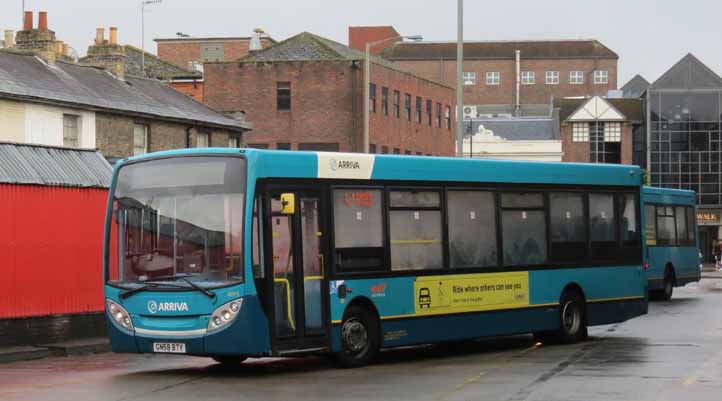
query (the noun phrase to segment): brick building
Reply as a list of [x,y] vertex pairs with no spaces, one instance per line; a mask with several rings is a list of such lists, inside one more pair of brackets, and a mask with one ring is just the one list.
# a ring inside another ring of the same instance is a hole
[[100,150],[108,158],[118,158],[154,151],[190,147],[221,146],[241,146],[242,134],[250,129],[250,124],[242,120],[227,117],[170,88],[160,81],[125,74],[125,49],[113,39],[92,45],[87,61],[92,66],[63,61],[63,46],[32,46],[26,42],[28,38],[45,37],[50,42],[57,42],[54,31],[46,32],[43,23],[35,30],[30,17],[30,30],[19,31],[15,38],[10,38],[15,46],[0,50],[0,127],[0,141]]
[[634,133],[644,129],[644,122],[643,103],[640,99],[617,98],[604,98],[595,96],[590,98],[571,98],[555,100],[554,105],[558,110],[563,153],[562,162],[582,162],[634,164],[633,155]]
[[[618,55],[597,40],[547,40],[543,41],[470,41],[464,42],[464,105],[549,104],[552,98],[606,95],[609,90],[617,89],[617,67]],[[376,50],[385,47],[380,56],[413,73],[455,87],[456,83],[456,42],[403,42],[390,40],[376,46]],[[390,38],[397,35],[383,27],[349,27],[349,43],[354,49],[363,50],[366,42],[363,38],[377,40],[385,35]],[[517,78],[519,82],[517,93]]]
[[[362,151],[363,120],[363,54],[343,45],[310,33],[304,32],[268,48],[251,54],[236,62],[209,62],[205,64],[205,101],[209,106],[226,113],[243,112],[254,125],[254,131],[244,137],[249,146],[280,149]],[[380,153],[439,155],[454,155],[454,124],[451,110],[455,107],[453,88],[399,69],[394,65],[376,57],[372,63],[370,93],[370,151]]]
[[397,38],[401,35],[391,26],[362,26],[360,27],[349,27],[348,33],[349,39],[349,47],[356,50],[364,52],[366,43],[388,39],[388,42],[382,42],[370,47],[371,54],[376,55],[393,43],[393,38]]

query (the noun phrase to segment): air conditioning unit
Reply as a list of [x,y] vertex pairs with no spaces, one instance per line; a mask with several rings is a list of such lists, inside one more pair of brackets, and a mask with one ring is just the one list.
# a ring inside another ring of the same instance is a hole
[[463,106],[463,119],[469,119],[476,118],[477,116],[477,111],[476,106]]

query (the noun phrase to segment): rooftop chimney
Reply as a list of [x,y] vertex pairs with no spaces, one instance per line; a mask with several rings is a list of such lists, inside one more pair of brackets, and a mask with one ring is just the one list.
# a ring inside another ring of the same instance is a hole
[[255,28],[254,31],[250,40],[249,47],[249,52],[252,52],[256,51],[264,49],[263,48],[260,38],[263,34],[264,36],[264,31],[259,28]]
[[109,27],[109,40],[105,42],[104,35],[104,28],[96,28],[96,37],[93,45],[89,46],[84,63],[103,68],[115,75],[119,80],[124,80],[125,66],[125,48],[117,43],[117,27]]
[[33,12],[31,11],[26,11],[24,14],[24,19],[23,30],[29,30],[33,29]]
[[100,28],[96,28],[96,33],[95,44],[98,45],[102,45],[104,41],[104,39],[105,29],[102,27],[98,27]]
[[48,30],[48,26],[47,13],[46,11],[40,11],[38,14],[38,29],[42,31],[46,31]]

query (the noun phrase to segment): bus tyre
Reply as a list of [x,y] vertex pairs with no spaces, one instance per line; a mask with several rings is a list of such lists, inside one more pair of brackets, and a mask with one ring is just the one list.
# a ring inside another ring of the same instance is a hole
[[246,357],[236,356],[213,356],[212,359],[217,362],[224,366],[230,366],[228,367],[239,365],[243,363],[247,358]]
[[560,306],[560,329],[558,333],[558,339],[560,343],[567,344],[583,341],[587,336],[587,332],[585,310],[585,303],[583,298],[578,291],[571,290],[564,293],[561,299]]
[[668,268],[665,273],[663,284],[663,289],[659,293],[659,298],[662,300],[667,301],[671,299],[673,295],[674,285],[674,273]]
[[371,362],[378,352],[380,346],[379,327],[378,320],[374,314],[366,308],[359,305],[352,305],[346,310],[341,328],[341,332],[342,350],[335,354],[336,359],[340,365],[345,368],[351,368],[364,366]]

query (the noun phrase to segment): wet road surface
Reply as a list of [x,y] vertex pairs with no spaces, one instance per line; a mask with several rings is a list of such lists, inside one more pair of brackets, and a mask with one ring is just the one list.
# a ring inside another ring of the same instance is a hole
[[377,363],[366,368],[347,370],[336,368],[325,358],[250,360],[236,369],[224,369],[209,359],[158,355],[125,355],[107,354],[56,358],[0,365],[0,400],[74,401],[95,400],[348,400],[506,400],[510,401],[593,400],[678,400],[683,401],[722,400],[722,279],[709,279],[677,290],[672,301],[651,303],[648,315],[620,324],[590,328],[590,341],[570,346],[538,346],[526,335],[459,344],[385,351]]

